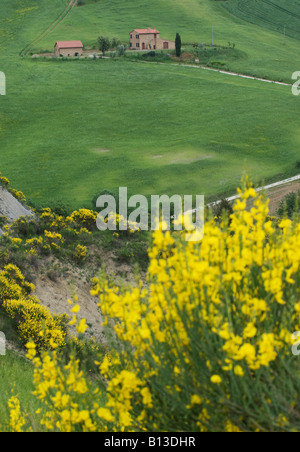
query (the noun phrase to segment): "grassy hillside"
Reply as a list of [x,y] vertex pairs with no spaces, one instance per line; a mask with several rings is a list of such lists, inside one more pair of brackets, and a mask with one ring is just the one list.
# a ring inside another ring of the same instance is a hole
[[[228,42],[235,43],[237,48],[247,53],[247,60],[231,62],[231,69],[275,79],[291,80],[291,75],[300,65],[299,42],[289,38],[284,46],[283,31],[284,19],[287,19],[281,10],[260,1],[239,1],[248,7],[249,13],[243,14],[241,18],[235,15],[238,8],[235,0],[222,1],[208,0],[154,0],[150,3],[145,0],[122,0],[97,0],[89,2],[85,0],[84,5],[74,9],[59,26],[36,46],[37,49],[53,49],[54,42],[58,39],[82,39],[85,45],[95,45],[97,38],[100,34],[119,37],[123,42],[128,42],[130,32],[133,28],[155,26],[160,30],[163,36],[169,39],[175,39],[175,32],[180,32],[185,43],[196,42],[202,42],[211,43],[211,29],[213,24],[214,32],[214,42],[221,45],[228,45]],[[253,18],[253,7],[247,5],[264,3],[261,14],[265,17],[265,21],[258,21],[252,24],[245,21],[245,16]],[[296,30],[299,23],[299,3],[294,0],[288,6],[290,12],[288,24],[293,23]],[[276,20],[283,23],[281,29],[269,30],[268,23]],[[281,0],[281,4],[287,3]]]
[[[26,88],[21,95],[12,93],[1,100],[5,119],[1,135],[1,169],[16,184],[36,200],[47,202],[55,198],[76,204],[87,203],[96,192],[125,185],[133,192],[141,191],[146,194],[168,192],[217,194],[227,190],[233,191],[244,171],[260,179],[291,171],[297,161],[299,141],[299,131],[295,126],[298,99],[292,96],[288,87],[265,84],[255,81],[232,78],[196,69],[105,61],[97,62],[78,61],[74,62],[30,62],[28,68],[33,76],[26,79]],[[78,79],[84,80],[84,92]]]
[[[44,203],[60,199],[74,207],[89,203],[94,194],[104,189],[114,190],[121,185],[127,185],[131,192],[154,193],[205,193],[210,196],[233,192],[243,172],[248,172],[258,180],[274,178],[295,172],[299,153],[300,134],[297,121],[298,99],[291,95],[290,88],[236,78],[197,69],[165,65],[140,64],[124,60],[112,61],[46,61],[20,57],[19,52],[52,24],[66,7],[66,1],[2,0],[0,26],[0,68],[7,76],[7,96],[0,98],[1,171],[11,179],[12,183],[36,201]],[[171,1],[155,1],[149,6],[144,0],[123,2],[100,0],[73,9],[63,21],[32,50],[51,49],[57,39],[82,39],[86,45],[92,45],[99,34],[117,36],[125,41],[131,28],[152,25],[160,29],[165,38],[172,38],[175,31],[180,31],[184,41],[209,41],[212,22],[215,30],[215,42],[226,45],[229,40],[248,56],[228,63],[231,69],[287,80],[300,65],[299,42],[288,38],[284,47],[281,34],[250,24],[232,15],[223,7],[223,3],[205,0]]]
[[269,29],[284,34],[284,27],[286,27],[286,35],[298,40],[300,40],[300,31],[299,27],[300,13],[300,0],[289,0],[288,2],[285,0],[231,0],[223,3],[223,5],[229,12],[246,21]]

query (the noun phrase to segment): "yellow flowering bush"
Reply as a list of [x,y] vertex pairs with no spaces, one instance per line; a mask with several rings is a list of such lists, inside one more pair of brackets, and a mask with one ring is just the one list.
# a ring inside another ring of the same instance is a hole
[[19,268],[11,264],[4,267],[0,272],[0,307],[5,299],[25,297],[31,293],[32,293],[35,288],[34,285],[27,282],[19,269]]
[[55,254],[57,256],[72,257],[79,262],[85,262],[87,255],[87,250],[86,246],[77,244],[78,237],[89,244],[92,242],[88,239],[96,228],[96,215],[94,212],[84,209],[74,213],[68,217],[56,214],[49,208],[44,209],[32,219],[20,218],[10,225],[5,227],[6,231],[4,237],[13,257],[13,252],[17,250],[25,254],[38,257],[45,255]]
[[38,411],[41,427],[44,431],[77,432],[81,431],[85,432],[108,431],[108,422],[112,423],[114,420],[109,411],[103,406],[102,395],[98,388],[95,388],[89,378],[85,376],[83,372],[80,368],[80,361],[71,356],[66,365],[56,352],[48,353],[42,353],[40,358],[36,356],[35,345],[32,341],[27,344],[28,353],[27,357],[33,361],[35,367],[34,374],[34,379],[35,389],[34,394],[41,403],[41,407]]
[[0,174],[0,185],[6,188],[10,185],[10,181],[5,177],[1,175],[1,172]]
[[18,332],[23,341],[26,342],[32,339],[39,348],[48,349],[55,349],[64,345],[67,332],[65,327],[63,326],[67,319],[65,315],[53,316],[45,306],[41,305],[33,298],[21,299],[15,299],[5,300],[3,303],[3,307],[8,315],[17,321],[18,327],[17,325]]
[[40,228],[45,229],[49,231],[60,232],[66,231],[73,232],[78,235],[79,234],[85,233],[89,234],[91,230],[92,231],[96,229],[96,224],[97,212],[87,209],[81,209],[77,211],[72,212],[72,214],[68,216],[58,215],[49,208],[44,208],[40,213],[38,222]]
[[103,221],[101,222],[113,224],[118,231],[120,232],[114,234],[117,238],[121,232],[133,234],[138,231],[140,230],[139,226],[134,222],[128,220],[122,216],[122,215],[111,212],[106,218],[103,218],[100,214],[99,217]]
[[66,219],[77,228],[81,229],[82,228],[92,229],[96,229],[96,224],[97,212],[87,209],[81,209],[73,212],[70,217]]
[[14,248],[17,249],[22,245],[22,239],[18,238],[10,238],[10,240]]
[[25,196],[22,191],[19,191],[14,189],[10,187],[10,183],[9,179],[3,176],[0,171],[0,186],[4,187],[6,189],[17,199],[21,202],[26,202],[26,200]]
[[10,191],[12,195],[20,201],[22,202],[26,202],[26,198],[23,192],[18,190],[12,189]]
[[69,223],[65,217],[61,215],[58,215],[55,213],[49,208],[43,208],[39,216],[39,218],[40,228],[44,230],[54,231],[57,232],[62,230],[68,228]]
[[[268,203],[249,186],[236,202],[230,219],[219,224],[212,219],[205,224],[205,236],[201,243],[185,241],[183,234],[179,237],[169,232],[155,231],[153,239],[153,246],[150,252],[149,287],[140,286],[124,292],[106,282],[98,282],[92,292],[100,296],[100,307],[108,322],[112,322],[114,329],[124,348],[119,357],[119,362],[109,366],[105,373],[108,379],[108,407],[119,424],[130,429],[145,429],[150,431],[267,430],[287,429],[295,425],[300,428],[299,421],[294,414],[300,406],[298,399],[300,385],[297,362],[291,351],[291,334],[300,329],[300,301],[299,297],[300,279],[300,224],[298,220],[282,220],[277,228],[268,218]],[[284,426],[279,421],[283,416],[287,421]]]
[[87,247],[79,244],[79,245],[76,246],[73,256],[74,260],[78,262],[78,263],[83,262],[86,260],[88,254],[87,251]]
[[66,323],[67,319],[65,315],[53,316],[45,306],[40,305],[38,300],[31,294],[34,290],[34,285],[27,282],[19,269],[13,265],[6,265],[0,272],[0,307],[5,311],[8,316],[16,321],[18,333],[23,342],[33,339],[38,348],[49,349],[54,349],[63,345],[67,334]]
[[[300,386],[298,357],[291,355],[291,334],[300,329],[300,222],[298,217],[292,221],[285,219],[276,224],[268,218],[268,202],[248,185],[235,204],[229,221],[208,220],[205,226],[205,235],[201,242],[185,242],[185,234],[156,231],[153,236],[153,245],[149,252],[150,260],[147,286],[140,282],[139,287],[119,288],[105,279],[95,279],[92,294],[100,298],[99,304],[107,325],[111,325],[120,343],[118,350],[113,350],[98,362],[99,371],[105,381],[106,395],[100,390],[92,390],[88,377],[79,369],[80,363],[73,357],[66,366],[56,352],[43,354],[42,358],[36,358],[34,344],[28,344],[28,355],[34,361],[36,395],[42,403],[42,423],[46,430],[73,431],[221,431],[234,432],[257,431],[300,431]],[[79,324],[76,315],[79,309],[75,305],[73,324],[77,324],[77,331],[85,330],[86,326],[82,320]]]
[[49,251],[54,250],[59,250],[64,242],[64,240],[61,234],[59,233],[54,232],[45,230],[44,233],[44,241],[45,243],[44,248],[45,250],[49,249]]
[[[63,238],[62,234],[56,232],[45,230],[42,236],[27,239],[25,242],[25,247],[27,251],[37,255],[40,253],[45,254],[49,254],[53,251],[60,250],[64,242],[64,238]],[[13,240],[15,239],[10,239]]]
[[20,403],[17,397],[16,396],[12,396],[8,402],[8,406],[10,411],[10,427],[12,432],[19,433],[23,431],[24,430],[22,430],[26,422],[21,412],[21,408]]
[[[74,260],[79,263],[85,262],[88,254],[88,250],[86,245],[90,246],[93,242],[98,232],[96,222],[97,212],[87,209],[82,209],[75,211],[70,215],[58,215],[49,208],[45,208],[40,211],[35,213],[34,217],[27,218],[23,217],[18,219],[11,224],[4,227],[5,231],[2,242],[3,246],[7,245],[8,257],[11,257],[1,262],[17,261],[16,254],[17,249],[19,255],[23,254],[29,257],[35,256],[37,258],[44,256],[55,255],[55,256]],[[79,241],[84,243],[78,243]]]

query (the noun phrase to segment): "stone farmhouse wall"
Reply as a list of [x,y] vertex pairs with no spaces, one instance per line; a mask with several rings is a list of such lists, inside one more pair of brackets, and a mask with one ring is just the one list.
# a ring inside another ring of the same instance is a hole
[[59,57],[60,56],[68,57],[69,56],[71,57],[80,56],[84,53],[83,52],[82,48],[65,48],[63,49],[56,46],[55,49],[55,55]]
[[167,40],[160,38],[160,33],[139,34],[134,31],[130,35],[130,50],[170,50],[175,49],[175,42]]

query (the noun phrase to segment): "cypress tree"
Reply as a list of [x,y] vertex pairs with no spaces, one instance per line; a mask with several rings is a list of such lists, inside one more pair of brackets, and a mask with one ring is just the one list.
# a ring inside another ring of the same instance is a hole
[[175,42],[176,52],[176,56],[179,57],[181,56],[181,48],[182,46],[181,37],[179,33],[177,33],[176,36]]

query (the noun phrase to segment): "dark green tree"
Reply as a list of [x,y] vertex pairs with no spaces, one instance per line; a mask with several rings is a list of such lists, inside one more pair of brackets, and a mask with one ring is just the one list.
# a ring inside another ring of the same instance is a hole
[[281,202],[279,206],[279,208],[277,212],[280,217],[284,217],[286,215],[290,218],[292,218],[295,213],[300,213],[300,191],[299,189],[298,193],[292,192],[288,193]]
[[179,57],[181,56],[181,50],[182,46],[181,37],[179,33],[176,34],[175,44],[176,52],[176,56]]
[[105,54],[105,52],[109,50],[111,45],[110,40],[109,38],[102,36],[101,36],[98,38],[99,50],[103,51],[102,52],[104,56]]
[[228,224],[232,223],[231,222],[230,217],[233,213],[233,209],[232,205],[228,200],[223,198],[223,199],[214,206],[212,210],[213,210],[213,214],[217,222],[220,223],[225,220],[225,217],[228,221]]

